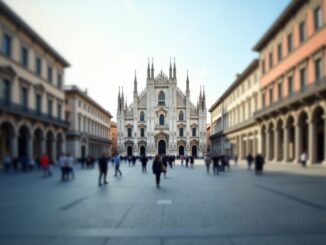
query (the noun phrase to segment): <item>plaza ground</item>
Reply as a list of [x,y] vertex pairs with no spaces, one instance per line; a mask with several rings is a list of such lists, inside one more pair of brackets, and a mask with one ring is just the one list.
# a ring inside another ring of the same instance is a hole
[[168,178],[162,178],[161,188],[156,190],[154,177],[151,173],[151,162],[148,163],[148,174],[142,174],[139,162],[134,168],[123,164],[121,169],[123,173],[122,178],[115,178],[110,167],[108,178],[109,184],[101,187],[97,185],[98,169],[85,170],[75,166],[76,180],[61,183],[59,170],[55,170],[54,177],[42,179],[41,172],[0,174],[0,244],[40,244],[44,245],[65,244],[91,244],[98,245],[125,244],[156,244],[160,245],[177,244],[265,244],[322,244],[326,244],[326,167],[315,166],[304,169],[299,166],[289,165],[266,164],[264,176],[256,176],[253,171],[248,171],[245,165],[231,166],[231,171],[222,172],[217,176],[206,174],[205,166],[199,161],[192,170],[181,167],[179,161],[175,168],[168,171]]

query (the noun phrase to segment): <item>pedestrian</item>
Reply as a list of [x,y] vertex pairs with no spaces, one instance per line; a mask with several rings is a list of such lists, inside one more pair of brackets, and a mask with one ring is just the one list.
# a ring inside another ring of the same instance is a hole
[[8,154],[4,157],[3,163],[4,161],[5,171],[5,172],[9,172],[11,168],[12,162],[11,156]]
[[247,158],[248,170],[252,169],[251,168],[252,163],[254,159],[252,155],[251,154],[250,152],[247,156]]
[[215,174],[218,175],[219,173],[219,157],[218,155],[214,155],[213,160],[213,172],[215,176]]
[[237,165],[238,161],[238,155],[235,155],[234,158],[235,165]]
[[230,163],[230,158],[228,154],[225,154],[224,159],[224,165],[230,172],[230,164],[229,161]]
[[145,173],[146,173],[146,171],[148,159],[144,154],[141,159],[142,167],[142,172]]
[[261,154],[257,154],[255,158],[255,167],[256,175],[261,175],[263,171],[264,160],[264,156]]
[[185,163],[186,167],[187,168],[188,168],[189,158],[187,154],[185,160],[186,165]]
[[302,152],[302,154],[300,156],[300,161],[302,165],[302,167],[306,167],[307,157],[307,156],[306,152]]
[[107,179],[106,181],[107,176],[108,166],[107,157],[106,159],[105,153],[103,153],[101,158],[98,161],[99,168],[99,172],[98,185],[101,186],[102,184],[102,179],[103,177],[103,182],[104,184],[108,184]]
[[61,153],[59,159],[59,163],[61,170],[61,181],[62,181],[66,180],[67,174],[67,159],[64,153]]
[[206,155],[204,161],[205,159],[206,170],[207,168],[207,174],[209,174],[211,161],[211,158],[209,154]]
[[120,177],[121,175],[122,177],[122,173],[120,169],[121,159],[119,154],[117,153],[114,159],[115,165],[115,176],[114,174],[115,178],[119,172]]
[[76,178],[75,177],[74,170],[73,166],[74,168],[74,160],[73,156],[69,153],[67,155],[67,176],[69,180],[69,176],[70,174],[72,179]]
[[172,170],[173,167],[173,157],[170,155],[167,157],[169,165]]
[[165,167],[164,176],[165,177],[166,177],[167,169],[167,165],[168,165],[167,161],[167,157],[163,154],[162,161],[163,166]]
[[165,172],[165,166],[164,166],[162,161],[161,160],[159,155],[156,155],[156,156],[153,162],[152,167],[153,174],[155,174],[156,178],[156,187],[159,188],[160,188],[160,180],[161,172]]
[[136,156],[134,154],[132,157],[132,166],[135,167],[136,161]]
[[51,176],[51,174],[49,170],[49,157],[45,154],[43,154],[40,158],[40,164],[43,170],[43,177],[50,176]]
[[183,154],[182,156],[181,154],[181,166],[183,166],[184,158]]
[[192,156],[194,155],[190,156],[190,163],[192,170],[194,166],[194,156]]

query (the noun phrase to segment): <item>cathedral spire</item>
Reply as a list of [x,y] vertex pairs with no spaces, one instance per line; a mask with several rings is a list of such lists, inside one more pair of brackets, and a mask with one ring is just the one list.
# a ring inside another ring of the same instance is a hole
[[170,56],[170,60],[169,73],[169,79],[172,80],[172,69],[171,58]]
[[202,86],[200,86],[200,92],[199,99],[201,102],[202,98]]
[[151,74],[151,78],[154,79],[154,68],[153,59],[152,57],[152,61]]
[[176,79],[176,66],[175,59],[174,57],[174,61],[173,74],[173,79]]
[[137,91],[137,83],[136,70],[135,71],[134,84],[134,96],[137,96],[138,92]]
[[121,100],[121,109],[123,109],[124,105],[124,97],[123,88],[122,86]]
[[189,81],[188,70],[187,68],[187,73],[186,86],[186,90],[189,90]]
[[120,86],[117,88],[119,89],[118,96],[118,111],[121,111],[121,103],[120,90]]
[[150,79],[150,58],[148,58],[148,62],[147,73],[147,79]]

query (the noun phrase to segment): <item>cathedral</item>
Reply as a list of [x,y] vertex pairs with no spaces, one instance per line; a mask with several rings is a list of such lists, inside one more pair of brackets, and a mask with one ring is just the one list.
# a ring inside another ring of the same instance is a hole
[[135,156],[161,154],[181,156],[185,155],[197,157],[202,157],[206,152],[206,124],[207,120],[205,90],[200,89],[197,105],[195,105],[190,101],[189,78],[187,73],[185,93],[178,88],[177,83],[176,69],[175,60],[173,67],[170,60],[169,77],[161,71],[154,77],[154,65],[152,60],[152,65],[148,61],[146,87],[140,94],[137,89],[137,78],[135,73],[132,104],[128,105],[125,101],[123,90],[118,94],[117,123],[118,129],[118,152],[122,155],[137,155]]

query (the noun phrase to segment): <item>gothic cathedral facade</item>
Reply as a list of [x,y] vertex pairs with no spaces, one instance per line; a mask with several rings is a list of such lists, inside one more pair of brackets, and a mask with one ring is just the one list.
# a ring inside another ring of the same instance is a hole
[[119,88],[117,115],[118,137],[118,152],[122,155],[137,155],[135,156],[161,154],[181,156],[185,155],[197,157],[202,157],[206,152],[206,128],[207,116],[205,92],[200,89],[199,99],[196,106],[190,101],[189,78],[187,73],[186,84],[186,93],[182,92],[177,86],[176,69],[175,61],[173,67],[170,61],[169,73],[169,77],[162,72],[154,77],[154,66],[152,61],[151,68],[148,62],[146,87],[142,92],[138,93],[137,86],[137,79],[135,73],[133,97],[133,102],[129,105],[125,104],[124,95]]

